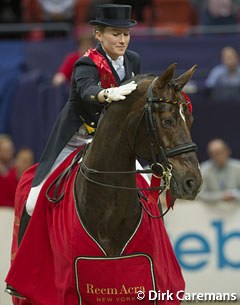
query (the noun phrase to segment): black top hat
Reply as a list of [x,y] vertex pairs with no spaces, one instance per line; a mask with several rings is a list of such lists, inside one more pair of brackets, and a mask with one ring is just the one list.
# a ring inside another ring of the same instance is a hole
[[138,23],[135,21],[130,19],[131,17],[131,7],[130,5],[108,4],[102,4],[104,5],[99,5],[95,8],[97,8],[96,14],[96,18],[95,20],[91,20],[88,22],[92,25],[103,25],[112,27],[123,28],[127,28],[135,26]]

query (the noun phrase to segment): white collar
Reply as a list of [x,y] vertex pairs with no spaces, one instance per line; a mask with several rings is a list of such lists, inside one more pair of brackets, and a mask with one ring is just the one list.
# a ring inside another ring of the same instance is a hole
[[109,56],[107,55],[108,58],[112,64],[114,68],[118,68],[123,66],[124,62],[124,57],[123,55],[118,57],[116,60],[114,60]]

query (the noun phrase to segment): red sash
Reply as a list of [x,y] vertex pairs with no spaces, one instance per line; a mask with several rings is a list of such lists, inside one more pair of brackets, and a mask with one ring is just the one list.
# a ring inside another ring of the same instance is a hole
[[118,86],[118,85],[113,74],[111,69],[105,57],[101,54],[95,49],[90,49],[83,55],[87,57],[88,57],[94,62],[98,69],[101,83],[101,87],[105,89],[110,87],[114,87]]

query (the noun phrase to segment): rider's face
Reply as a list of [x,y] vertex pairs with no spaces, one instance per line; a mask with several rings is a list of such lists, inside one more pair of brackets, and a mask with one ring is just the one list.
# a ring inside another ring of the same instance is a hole
[[130,30],[127,28],[120,28],[106,27],[103,32],[97,31],[96,32],[96,38],[98,39],[102,46],[105,52],[114,60],[118,58],[120,56],[124,54],[128,46],[130,39]]

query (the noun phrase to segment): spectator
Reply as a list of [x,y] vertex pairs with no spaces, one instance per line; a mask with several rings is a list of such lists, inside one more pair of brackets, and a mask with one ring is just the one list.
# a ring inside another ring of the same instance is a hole
[[6,134],[1,134],[0,137],[0,175],[3,176],[7,174],[13,163],[14,151],[14,145],[10,136]]
[[94,39],[92,33],[84,33],[79,36],[78,43],[78,49],[75,51],[68,54],[64,59],[56,74],[54,76],[52,82],[54,86],[58,86],[66,82],[66,81],[70,82],[72,73],[74,67],[74,63],[90,48],[92,47],[94,43]]
[[238,20],[237,19],[237,13],[239,8],[240,2],[239,0],[201,0],[203,1],[195,0],[190,0],[191,4],[195,7],[200,11],[200,24],[205,26],[228,25],[237,25]]
[[21,148],[16,155],[14,162],[11,157],[11,161],[12,166],[8,168],[4,175],[0,175],[0,206],[8,206],[12,207],[14,206],[15,194],[18,182],[21,176],[26,169],[33,165],[34,161],[34,156],[32,150],[28,148]]
[[13,169],[15,173],[17,179],[18,181],[24,172],[26,170],[34,164],[34,154],[32,150],[29,148],[26,147],[22,148],[18,151],[14,160],[14,165]]
[[238,98],[240,93],[240,74],[239,55],[236,49],[230,46],[227,46],[222,49],[221,54],[221,63],[213,68],[210,72],[206,80],[205,84],[208,91],[212,97],[217,98],[222,100],[232,98]]
[[208,144],[207,149],[210,159],[206,161],[201,164],[201,168],[203,179],[203,184],[201,192],[199,194],[199,199],[204,201],[208,203],[216,203],[222,201],[227,202],[240,201],[240,161],[235,159],[230,158],[231,150],[227,144],[221,139],[212,139]]

